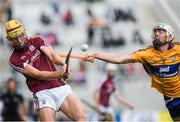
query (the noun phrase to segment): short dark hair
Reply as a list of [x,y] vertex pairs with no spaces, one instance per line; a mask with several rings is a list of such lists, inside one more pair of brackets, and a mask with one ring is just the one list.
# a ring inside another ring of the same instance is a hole
[[16,83],[17,83],[15,79],[11,77],[7,79],[7,83],[12,82],[12,81]]

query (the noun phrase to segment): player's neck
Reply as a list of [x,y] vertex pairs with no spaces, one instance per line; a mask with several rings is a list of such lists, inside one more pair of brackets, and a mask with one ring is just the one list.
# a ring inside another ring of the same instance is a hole
[[162,52],[164,52],[168,50],[168,45],[170,44],[166,44],[162,46],[161,45],[160,50]]

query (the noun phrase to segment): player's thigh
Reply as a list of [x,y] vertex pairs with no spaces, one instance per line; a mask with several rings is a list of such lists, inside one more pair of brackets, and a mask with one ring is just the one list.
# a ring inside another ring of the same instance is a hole
[[61,111],[72,119],[74,120],[78,120],[82,118],[83,119],[87,119],[86,114],[86,113],[82,104],[78,97],[73,94],[69,94],[71,95],[68,95],[61,105],[60,108]]
[[56,114],[55,110],[49,107],[45,107],[37,110],[40,121],[55,121],[55,114]]

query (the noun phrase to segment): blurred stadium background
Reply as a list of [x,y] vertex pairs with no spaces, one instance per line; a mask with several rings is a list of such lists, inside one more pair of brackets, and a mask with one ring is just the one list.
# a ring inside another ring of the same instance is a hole
[[[72,53],[77,54],[86,54],[80,50],[80,45],[84,43],[89,44],[89,50],[86,52],[101,51],[105,52],[130,53],[151,44],[151,31],[153,25],[158,22],[166,22],[173,26],[175,30],[175,40],[178,41],[180,29],[180,14],[178,11],[180,4],[180,0],[12,0],[12,18],[20,19],[25,27],[28,36],[34,36],[38,34],[42,34],[47,38],[57,51],[62,52],[67,52],[71,45],[74,47]],[[119,91],[127,100],[135,106],[135,110],[131,111],[122,106],[118,105],[116,101],[112,99],[111,103],[116,113],[116,120],[123,121],[168,121],[169,117],[167,110],[164,104],[163,98],[155,89],[151,88],[151,81],[140,64],[129,64],[127,65],[118,65],[118,71],[115,80],[114,80]],[[71,85],[74,91],[79,97],[87,100],[94,105],[92,98],[92,94],[100,80],[105,75],[105,62],[100,61],[96,61],[93,64],[89,63],[84,64],[76,59],[72,59],[70,63],[72,71],[72,73],[67,83]],[[7,13],[1,13],[0,24],[0,88],[2,93],[4,91],[5,81],[10,77],[15,77],[19,81],[18,86],[18,92],[24,96],[28,107],[28,103],[32,98],[31,94],[27,87],[23,76],[13,71],[8,64],[8,56],[10,55],[11,49],[6,42],[4,24],[8,18]],[[89,121],[97,121],[97,113],[86,106],[88,113]],[[0,7],[3,8],[3,0],[0,0]],[[85,69],[83,73],[80,73],[80,67]],[[56,116],[62,119],[60,114]],[[31,115],[28,120],[32,120]]]

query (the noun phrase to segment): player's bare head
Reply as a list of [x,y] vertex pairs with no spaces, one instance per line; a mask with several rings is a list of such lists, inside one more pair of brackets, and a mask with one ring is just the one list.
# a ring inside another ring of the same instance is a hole
[[14,93],[16,90],[16,80],[12,78],[9,78],[7,81],[7,89],[10,93]]
[[9,41],[10,44],[16,49],[20,49],[24,47],[25,39],[26,36],[24,27],[22,25],[18,20],[12,20],[8,21],[5,25],[6,31],[7,36],[6,36]]
[[173,30],[172,26],[165,23],[158,23],[153,27],[152,32],[153,45],[156,47],[160,47],[164,45],[165,44],[172,42],[174,38],[174,33],[173,35],[174,30]]
[[117,69],[117,68],[116,64],[110,64],[110,63],[106,65],[106,67],[107,75],[111,77],[114,77],[116,73]]

